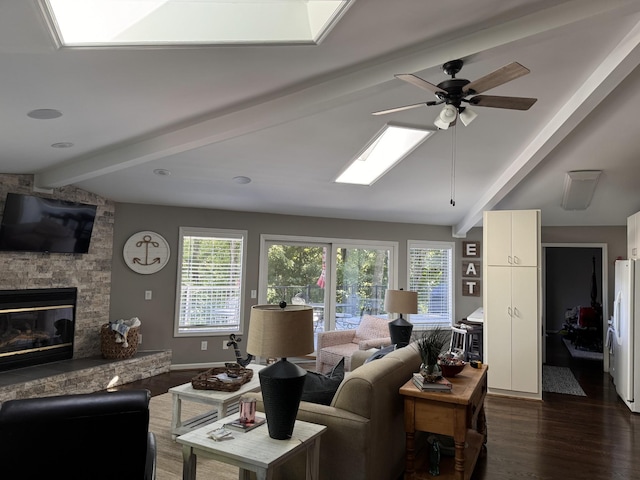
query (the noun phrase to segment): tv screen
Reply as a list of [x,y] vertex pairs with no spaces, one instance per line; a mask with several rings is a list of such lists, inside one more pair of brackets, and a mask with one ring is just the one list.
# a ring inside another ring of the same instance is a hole
[[7,196],[2,221],[0,225],[0,250],[9,251],[23,251],[61,253],[84,253],[88,252],[97,206],[27,195],[10,193]]

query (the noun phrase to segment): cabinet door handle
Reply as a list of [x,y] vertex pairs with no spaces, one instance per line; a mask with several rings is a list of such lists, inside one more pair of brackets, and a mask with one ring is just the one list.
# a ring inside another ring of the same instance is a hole
[[514,307],[513,310],[513,316],[518,317],[520,316],[517,307]]
[[512,309],[510,306],[507,308],[508,314],[510,317],[514,315],[512,313]]
[[509,264],[513,264],[513,260],[512,256],[509,255],[508,258],[508,262]]
[[515,264],[519,264],[520,262],[519,263],[519,258],[517,256],[513,256],[513,263]]

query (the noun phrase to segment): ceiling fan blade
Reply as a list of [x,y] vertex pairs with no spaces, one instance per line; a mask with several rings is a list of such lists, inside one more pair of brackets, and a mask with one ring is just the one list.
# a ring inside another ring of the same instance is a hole
[[498,96],[482,95],[478,95],[469,99],[468,102],[473,105],[477,106],[498,108],[518,110],[528,110],[537,100],[536,98],[514,97]]
[[372,115],[381,115],[398,112],[424,106],[429,106],[437,104],[439,102],[423,102],[421,103],[408,105],[384,110],[373,112]]
[[529,73],[531,71],[517,62],[513,62],[504,66],[499,69],[465,85],[461,90],[465,93],[469,93],[476,94],[481,93],[513,80]]
[[426,90],[435,94],[438,93],[447,93],[446,91],[430,83],[423,79],[412,74],[396,74],[395,77],[406,82],[407,82],[424,90]]

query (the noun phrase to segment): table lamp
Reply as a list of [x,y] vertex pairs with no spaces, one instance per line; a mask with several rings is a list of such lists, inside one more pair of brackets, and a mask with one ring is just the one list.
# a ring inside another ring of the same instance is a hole
[[259,375],[269,435],[273,439],[286,439],[291,438],[307,372],[285,358],[306,355],[314,351],[313,321],[313,307],[305,305],[288,305],[283,301],[280,305],[254,305],[251,310],[248,334],[247,352],[255,356],[266,358],[281,356],[280,360],[259,371]]
[[401,289],[399,290],[387,290],[385,296],[384,309],[389,313],[399,313],[399,318],[388,323],[392,344],[396,344],[397,348],[405,347],[410,342],[413,326],[412,324],[403,318],[402,314],[413,314],[417,313],[417,308],[418,304],[417,297],[417,292],[413,291],[406,291]]

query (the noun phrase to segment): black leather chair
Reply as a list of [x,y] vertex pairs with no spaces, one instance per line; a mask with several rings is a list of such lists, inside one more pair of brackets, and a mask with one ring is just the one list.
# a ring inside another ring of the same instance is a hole
[[78,480],[151,480],[155,479],[156,455],[155,437],[149,430],[149,408],[150,392],[146,390],[125,390],[121,391],[10,400],[0,405],[0,477],[9,480],[24,480],[50,478],[58,478]]

